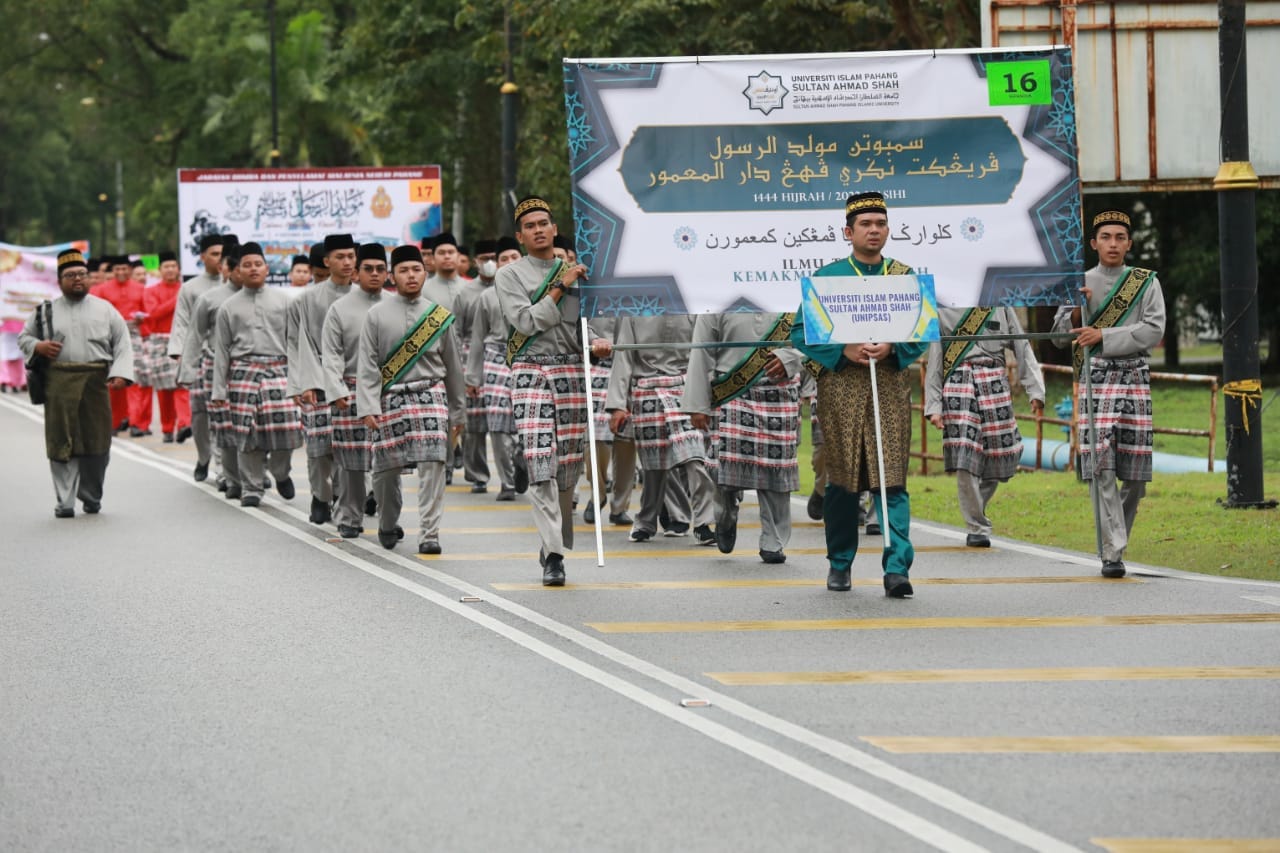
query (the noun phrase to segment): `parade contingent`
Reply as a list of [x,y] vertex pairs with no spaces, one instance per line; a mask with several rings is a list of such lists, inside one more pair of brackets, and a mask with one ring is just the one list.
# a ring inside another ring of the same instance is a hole
[[[419,554],[446,553],[446,486],[459,468],[474,493],[509,503],[526,494],[538,538],[542,584],[564,586],[566,553],[573,548],[578,482],[587,475],[586,523],[600,514],[640,544],[665,533],[735,554],[744,492],[758,495],[760,562],[784,564],[792,531],[791,494],[798,490],[802,399],[810,401],[816,482],[806,508],[826,533],[828,590],[848,592],[860,537],[888,528],[880,562],[885,596],[913,596],[909,483],[913,364],[926,353],[923,414],[942,433],[945,468],[954,475],[969,548],[990,547],[993,524],[987,513],[998,486],[1016,474],[1022,448],[1005,354],[1011,348],[1032,414],[1043,413],[1045,392],[1040,367],[1012,308],[940,308],[941,343],[808,344],[802,312],[637,316],[579,319],[586,270],[558,229],[550,203],[530,195],[515,206],[512,236],[475,242],[474,257],[448,232],[393,249],[338,232],[288,261],[288,287],[267,286],[268,260],[262,246],[223,232],[198,239],[201,273],[181,283],[177,256],[159,255],[159,282],[144,287],[127,258],[86,259],[76,250],[58,255],[59,298],[39,307],[18,338],[30,368],[46,377],[45,432],[59,519],[101,512],[112,434],[149,435],[154,390],[164,443],[195,439],[197,483],[212,477],[227,499],[258,508],[268,488],[292,500],[294,450],[304,449],[312,524],[333,525],[344,540],[363,536],[366,515],[376,518],[376,541],[391,550],[404,540],[402,476],[416,474]],[[1155,272],[1124,265],[1133,240],[1127,214],[1105,210],[1090,222],[1099,264],[1085,274],[1081,306],[1060,308],[1053,330],[1072,337],[1077,373],[1089,370],[1091,399],[1082,390],[1079,472],[1096,504],[1103,576],[1124,577],[1124,550],[1151,471],[1153,433],[1147,357],[1164,332],[1164,302]],[[891,217],[883,194],[865,191],[845,200],[843,232],[851,253],[813,273],[855,279],[914,274],[908,261],[885,256]],[[589,418],[594,418],[599,467],[584,472]],[[638,479],[640,499],[633,518],[629,504]],[[582,360],[590,354],[591,386]]]

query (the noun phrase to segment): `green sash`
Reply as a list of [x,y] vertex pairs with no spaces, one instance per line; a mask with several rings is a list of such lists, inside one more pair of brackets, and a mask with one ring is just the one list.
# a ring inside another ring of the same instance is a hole
[[[509,331],[506,352],[506,362],[509,367],[527,348],[541,332],[536,332],[531,335],[524,335],[513,327],[509,327]],[[566,264],[562,259],[558,259],[531,298],[531,303],[536,303],[542,299],[554,284],[562,279]]]
[[382,390],[384,393],[394,384],[400,380],[439,339],[454,321],[455,317],[449,310],[438,304],[434,304],[425,311],[416,324],[401,340],[381,367]]
[[[753,349],[730,370],[716,377],[711,383],[712,401],[713,405],[718,407],[746,392],[764,375],[765,366],[773,351],[772,347],[758,347]],[[771,342],[776,341],[788,341],[795,314],[783,313],[763,340]]]
[[[1129,315],[1140,300],[1154,273],[1152,270],[1132,267],[1114,285],[1100,309],[1090,324],[1099,329],[1110,328],[1121,324]],[[1075,376],[1079,377],[1084,361],[1084,348],[1073,343],[1073,365]]]
[[[957,326],[953,334],[959,336],[974,336],[980,333],[994,309],[989,307],[975,307],[967,310]],[[941,364],[942,380],[945,384],[951,373],[977,341],[953,341],[948,343],[943,351]]]
[[[883,275],[905,275],[912,274],[911,267],[895,259],[885,259],[889,262],[883,266]],[[829,371],[821,363],[811,360],[806,360],[804,367],[816,380]],[[850,258],[850,264],[856,273],[861,274]]]

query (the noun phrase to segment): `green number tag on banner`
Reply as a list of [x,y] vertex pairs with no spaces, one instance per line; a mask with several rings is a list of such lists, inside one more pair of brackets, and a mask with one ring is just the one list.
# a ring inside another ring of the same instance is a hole
[[1048,105],[1052,103],[1052,91],[1050,81],[1050,64],[1048,60],[1031,60],[1016,62],[1000,62],[990,63],[986,66],[989,92],[989,103],[993,106],[1015,106]]

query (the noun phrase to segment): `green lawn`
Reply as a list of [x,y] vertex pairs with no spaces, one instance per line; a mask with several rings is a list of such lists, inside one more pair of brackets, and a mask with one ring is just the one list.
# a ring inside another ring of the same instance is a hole
[[[1220,505],[1226,494],[1226,473],[1155,474],[1140,510],[1126,556],[1133,561],[1191,571],[1280,581],[1280,510],[1226,510]],[[1024,472],[1000,488],[989,510],[998,535],[1092,554],[1097,550],[1087,487],[1070,472]],[[1209,423],[1209,389],[1205,386],[1181,386],[1156,382],[1152,390],[1155,426],[1206,429]],[[916,461],[909,482],[913,517],[958,526],[963,524],[957,508],[954,480],[941,472],[941,462],[930,462],[930,476],[921,475]],[[1266,406],[1280,384],[1280,377],[1263,377],[1263,408],[1250,425],[1263,431],[1264,497],[1280,499],[1280,403]],[[1208,445],[1206,438],[1156,435],[1156,450],[1204,458]],[[810,431],[804,428],[800,451],[801,495],[812,491]],[[1050,374],[1047,387],[1047,410],[1070,393],[1070,379]],[[1226,460],[1222,397],[1219,389],[1217,411],[1218,435],[1215,459]],[[929,427],[930,452],[941,453],[940,432]],[[1055,425],[1045,425],[1045,439],[1060,440],[1065,437]],[[1019,412],[1029,411],[1024,397],[1017,396],[1014,403]],[[1023,434],[1032,442],[1033,426],[1023,422]]]

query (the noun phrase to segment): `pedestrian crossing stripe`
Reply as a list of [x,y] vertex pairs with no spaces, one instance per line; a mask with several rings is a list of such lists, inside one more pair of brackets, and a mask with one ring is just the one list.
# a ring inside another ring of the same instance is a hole
[[[669,590],[792,588],[825,588],[825,579],[785,578],[735,578],[729,579],[593,582],[569,583],[560,588],[547,588],[538,583],[490,583],[493,589],[503,591],[548,591],[560,593],[567,591],[646,590],[656,591]],[[1096,575],[1075,576],[948,577],[912,579],[913,586],[948,585],[1063,584],[1106,584],[1121,583],[1140,584],[1145,582],[1138,578],[1109,579]],[[882,580],[869,578],[852,581],[855,587],[881,587]]]
[[1269,623],[1280,623],[1280,613],[1219,613],[1215,614],[1162,614],[1140,615],[958,617],[785,620],[759,620],[660,622],[598,622],[586,623],[588,627],[605,634],[640,633],[689,633],[799,631],[959,629],[1024,628],[1067,628]]
[[1280,735],[1119,736],[1101,736],[950,737],[866,736],[859,739],[892,754],[983,754],[1016,753],[1080,754],[1089,753],[1168,753],[1191,754],[1228,753],[1280,753]]
[[987,669],[946,669],[871,671],[753,672],[706,672],[706,676],[724,685],[741,686],[836,685],[853,684],[1053,682],[1179,680],[1280,679],[1280,667],[1064,667],[1060,668]]

